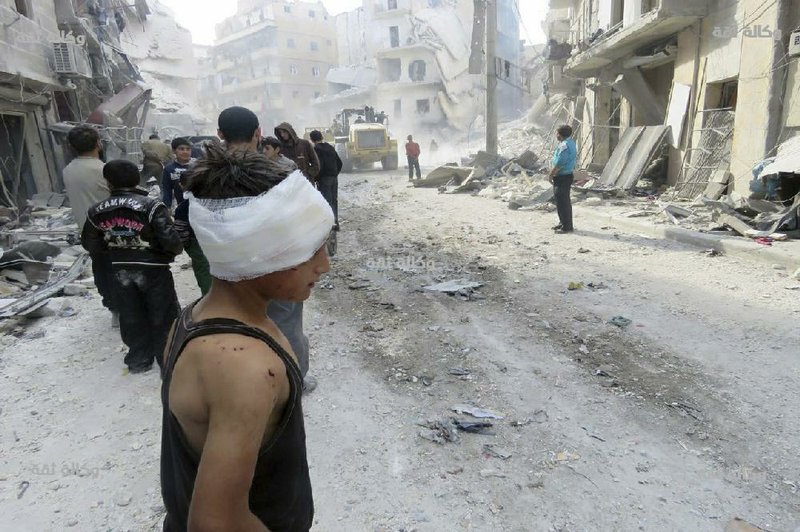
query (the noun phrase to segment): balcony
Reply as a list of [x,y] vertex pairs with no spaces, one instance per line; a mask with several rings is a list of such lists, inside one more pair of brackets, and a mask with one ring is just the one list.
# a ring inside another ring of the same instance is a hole
[[621,22],[601,36],[585,50],[575,56],[567,62],[564,73],[568,75],[583,78],[597,76],[603,69],[632,54],[638,49],[659,41],[683,30],[708,14],[708,4],[706,0],[660,0],[658,7],[630,21]]

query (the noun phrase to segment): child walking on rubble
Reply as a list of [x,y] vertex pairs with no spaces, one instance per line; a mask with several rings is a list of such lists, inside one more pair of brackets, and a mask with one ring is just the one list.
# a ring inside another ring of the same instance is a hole
[[148,197],[147,191],[139,187],[140,175],[136,165],[127,160],[116,160],[105,164],[103,174],[110,187],[110,197],[92,206],[89,211],[82,235],[83,246],[93,256],[108,255],[111,263],[117,307],[119,311],[121,336],[129,350],[124,359],[130,373],[141,373],[151,370],[154,361],[160,362],[170,327],[180,311],[169,263],[184,249],[168,210],[160,200]]

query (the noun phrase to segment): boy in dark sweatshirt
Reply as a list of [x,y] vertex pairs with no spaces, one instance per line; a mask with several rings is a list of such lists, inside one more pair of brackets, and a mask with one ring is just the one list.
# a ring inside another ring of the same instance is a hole
[[161,188],[162,194],[162,201],[169,209],[173,209],[173,198],[177,206],[184,201],[181,183],[181,177],[191,166],[196,161],[191,157],[192,149],[192,145],[186,138],[177,138],[172,141],[172,148],[175,154],[175,161],[167,165],[164,169]]
[[175,257],[183,251],[180,237],[175,229],[168,209],[159,200],[148,197],[147,191],[137,186],[140,179],[137,165],[125,160],[116,160],[105,164],[102,174],[109,185],[111,196],[90,208],[82,234],[83,247],[93,256],[107,256],[112,265],[114,286],[120,317],[121,338],[129,350],[124,360],[131,373],[142,373],[150,370],[155,359],[160,363],[169,331],[180,310],[170,267]]

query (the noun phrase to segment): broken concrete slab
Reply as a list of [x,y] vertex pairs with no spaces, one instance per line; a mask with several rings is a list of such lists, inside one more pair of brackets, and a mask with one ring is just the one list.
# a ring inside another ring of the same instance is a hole
[[539,165],[539,157],[535,153],[530,150],[528,150],[513,160],[515,162],[524,169],[534,171],[538,169]]
[[0,312],[0,319],[14,317],[48,299],[60,292],[64,286],[78,278],[91,262],[88,254],[84,254],[77,258],[70,270],[56,279],[50,281],[45,285],[36,290],[31,292],[20,298],[15,303],[4,308]]
[[503,415],[487,410],[482,409],[472,405],[460,404],[451,407],[452,411],[459,414],[466,414],[479,419],[496,419],[500,420],[505,419]]
[[461,279],[462,280],[454,280],[424,287],[425,290],[444,293],[452,295],[465,291],[470,291],[484,286],[484,283],[469,281]]
[[755,229],[743,221],[730,215],[726,214],[721,214],[717,220],[720,223],[730,228],[736,232],[743,236],[747,236],[748,231]]
[[441,166],[428,173],[424,179],[414,181],[412,185],[416,188],[437,188],[442,186],[446,186],[452,182],[459,184],[463,183],[473,172],[473,168],[469,167],[449,166]]
[[58,256],[61,252],[61,248],[55,245],[39,240],[32,240],[23,242],[11,249],[2,253],[0,260],[0,268],[16,261],[33,261],[44,262],[51,258]]

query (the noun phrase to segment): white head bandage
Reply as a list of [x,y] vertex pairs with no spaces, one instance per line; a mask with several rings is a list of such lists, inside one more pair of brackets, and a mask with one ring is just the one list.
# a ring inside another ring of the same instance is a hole
[[275,187],[259,196],[222,199],[198,199],[188,193],[190,224],[209,263],[212,277],[228,281],[243,281],[295,267],[310,260],[326,241],[334,223],[334,216],[331,208],[323,197],[300,171],[295,171]]

